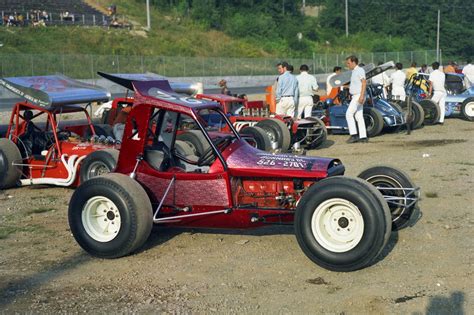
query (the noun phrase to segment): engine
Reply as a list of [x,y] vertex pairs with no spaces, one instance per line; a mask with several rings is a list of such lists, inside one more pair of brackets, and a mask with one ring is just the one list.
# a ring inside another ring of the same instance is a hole
[[300,179],[289,179],[285,180],[277,179],[273,180],[267,178],[264,180],[253,178],[246,178],[244,179],[234,179],[232,184],[233,188],[234,202],[238,207],[247,208],[288,209],[292,209],[296,208],[296,204],[306,189],[312,185],[315,181],[304,181]]

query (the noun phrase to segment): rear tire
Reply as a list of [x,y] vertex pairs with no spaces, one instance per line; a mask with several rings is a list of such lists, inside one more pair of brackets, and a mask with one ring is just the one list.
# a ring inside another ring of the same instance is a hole
[[318,132],[319,136],[314,140],[306,145],[306,147],[308,150],[317,148],[324,144],[327,139],[328,132],[326,127],[323,121],[320,119],[316,117],[307,117],[309,118],[305,118],[305,119],[317,122],[318,128],[319,128]]
[[461,111],[463,118],[469,121],[474,121],[474,98],[472,97],[467,99],[462,103],[461,110]]
[[427,125],[432,125],[436,124],[439,120],[440,116],[440,112],[437,104],[430,100],[424,99],[419,102],[419,103],[423,109],[425,114],[424,119],[424,124]]
[[[424,119],[425,114],[422,106],[417,102],[412,100],[412,118],[413,116],[412,123],[412,129],[417,129],[421,127],[423,125]],[[400,105],[404,112],[405,120],[407,116],[407,103],[405,102],[401,102]]]
[[390,211],[381,194],[372,186],[363,180],[349,177],[336,176],[327,178],[311,186],[300,200],[295,215],[295,231],[298,242],[304,253],[315,263],[327,269],[335,271],[354,271],[370,265],[383,249],[388,241],[391,232]]
[[115,149],[106,149],[93,152],[86,157],[81,164],[80,169],[80,182],[82,183],[94,177],[100,176],[109,173],[114,170],[117,164],[119,153],[119,151]]
[[371,107],[365,107],[363,110],[363,114],[367,131],[367,136],[370,137],[374,137],[380,134],[384,126],[384,123],[382,115],[375,109]]
[[189,130],[181,134],[177,135],[176,139],[190,143],[193,146],[194,154],[195,155],[199,157],[210,148],[210,145],[200,130]]
[[267,134],[271,142],[274,141],[278,143],[278,147],[285,153],[289,148],[291,143],[291,135],[287,125],[283,121],[273,118],[269,118],[271,119],[266,119],[258,122],[255,126],[262,128]]
[[271,142],[266,132],[261,128],[257,126],[250,126],[242,129],[240,133],[244,135],[248,135],[254,138],[257,145],[257,148],[264,151],[271,151],[272,147],[271,146]]
[[79,186],[72,195],[69,205],[68,218],[72,234],[81,247],[91,255],[103,258],[116,258],[130,254],[143,245],[150,234],[153,222],[152,207],[148,196],[138,182],[123,174],[113,173],[94,178]]
[[[376,187],[383,196],[392,197],[401,197],[399,198],[407,197],[405,191],[399,190],[394,190],[389,188],[396,188],[401,189],[403,188],[412,189],[416,187],[408,175],[403,171],[394,167],[382,166],[376,166],[365,170],[357,176]],[[404,228],[410,220],[413,212],[416,206],[416,203],[408,207],[406,207],[408,200],[403,200],[396,203],[393,201],[386,201],[390,210],[393,230],[398,230]]]
[[13,161],[21,162],[22,160],[21,154],[16,144],[10,140],[5,138],[1,138],[0,141],[0,189],[7,189],[16,186],[16,185],[20,178],[22,173],[21,171],[21,167],[12,165]]

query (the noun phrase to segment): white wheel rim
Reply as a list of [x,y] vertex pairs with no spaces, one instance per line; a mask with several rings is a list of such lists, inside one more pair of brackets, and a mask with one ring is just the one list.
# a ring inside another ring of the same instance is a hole
[[465,108],[465,112],[467,116],[472,117],[474,116],[474,102],[470,102],[466,104]]
[[108,242],[112,240],[117,236],[121,226],[121,217],[117,206],[108,198],[101,196],[97,196],[89,199],[83,209],[81,218],[83,226],[86,232],[90,237],[99,242]]
[[324,201],[316,208],[312,216],[311,225],[313,235],[318,243],[326,249],[330,251],[339,253],[348,251],[357,246],[362,238],[364,230],[364,221],[362,215],[357,206],[347,200],[340,198],[335,198]]

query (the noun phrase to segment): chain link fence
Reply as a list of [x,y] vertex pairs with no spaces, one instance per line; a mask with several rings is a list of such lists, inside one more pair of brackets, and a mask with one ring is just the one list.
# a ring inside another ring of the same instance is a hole
[[[152,72],[171,77],[238,76],[272,75],[276,73],[275,65],[283,60],[293,65],[297,71],[301,64],[306,64],[310,67],[313,74],[332,72],[332,68],[337,65],[344,65],[346,54],[314,54],[312,58],[238,58],[147,56],[103,55],[24,54],[18,54],[10,55],[0,55],[0,73],[2,77],[21,76],[30,76],[60,74],[79,79],[97,79],[97,71],[113,73],[137,73]],[[424,63],[429,64],[436,60],[436,51],[426,51],[362,53],[356,54],[363,63],[375,63],[393,60],[402,62],[404,67],[408,67],[411,62],[415,61],[419,65]]]

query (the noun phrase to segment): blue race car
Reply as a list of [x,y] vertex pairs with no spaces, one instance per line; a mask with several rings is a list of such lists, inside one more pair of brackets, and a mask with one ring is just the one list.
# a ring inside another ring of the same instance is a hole
[[[398,128],[405,124],[405,118],[402,110],[398,105],[389,103],[388,101],[380,97],[383,87],[377,84],[372,84],[367,86],[366,101],[364,105],[363,112],[368,137],[374,137],[380,134],[384,127],[391,128]],[[328,99],[324,102],[320,102],[313,107],[313,116],[320,118],[325,122],[326,128],[334,133],[348,133],[348,128],[345,115],[349,104],[348,93],[342,90],[337,97],[340,101],[340,105],[335,105],[333,99]]]
[[474,86],[470,87],[470,88],[459,94],[453,95],[448,95],[446,98],[445,109],[446,109],[445,113],[445,117],[451,117],[460,116],[465,119],[469,121],[474,121]]

